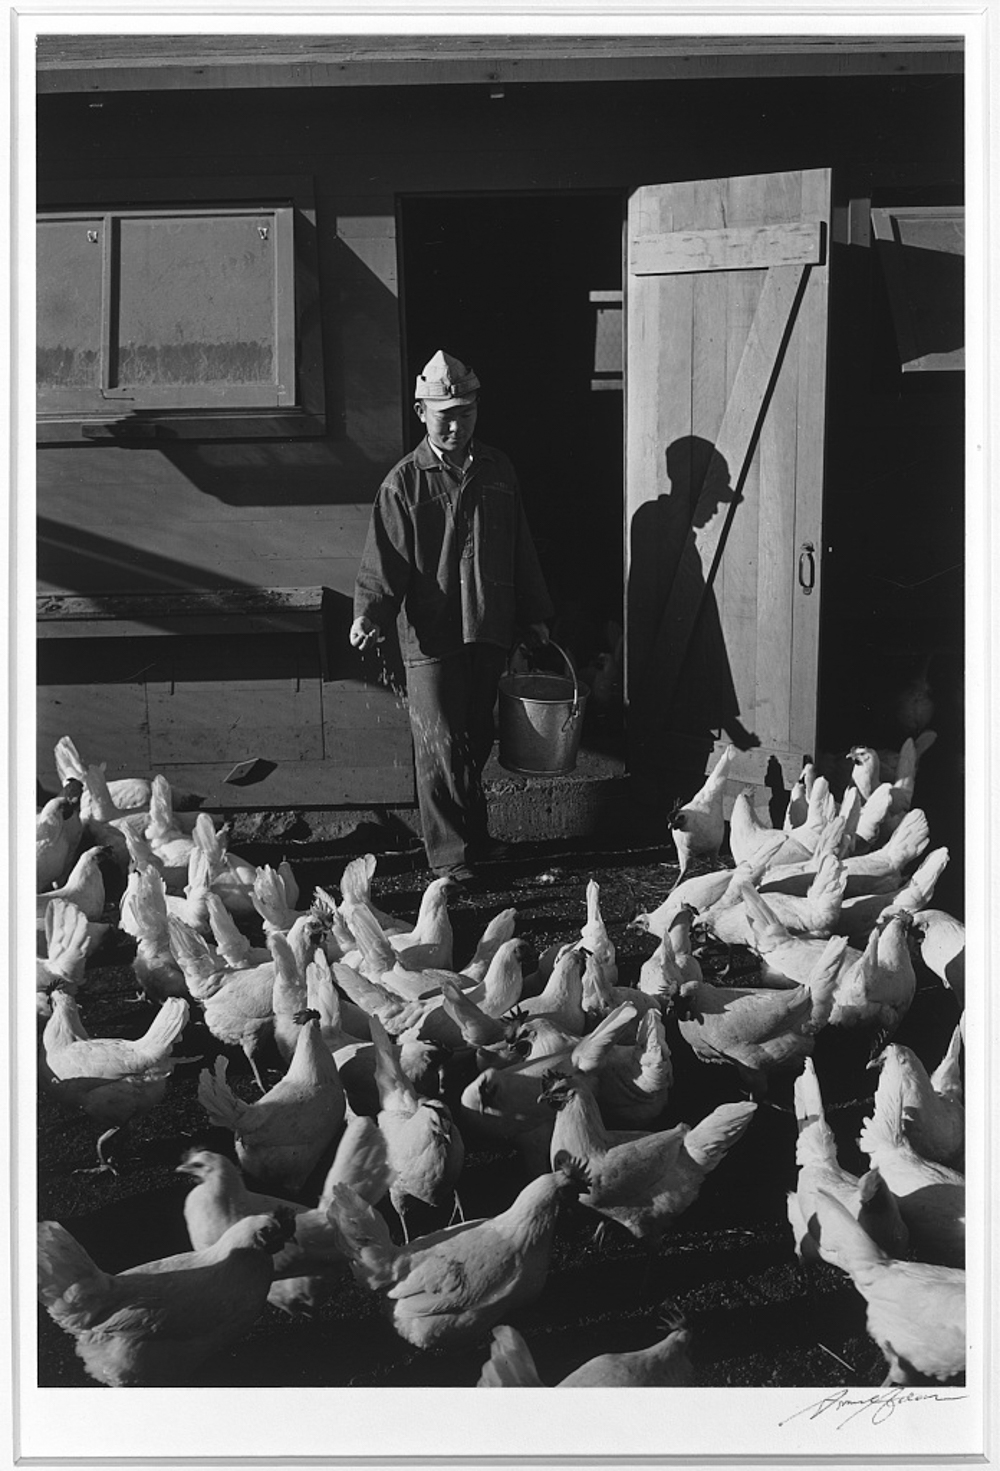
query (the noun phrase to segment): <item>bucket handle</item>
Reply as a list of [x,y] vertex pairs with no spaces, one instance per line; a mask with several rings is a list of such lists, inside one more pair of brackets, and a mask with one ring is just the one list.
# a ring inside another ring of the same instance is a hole
[[[550,637],[546,645],[540,646],[554,648],[565,662],[572,680],[574,690],[572,707],[561,727],[563,732],[571,728],[579,716],[580,697],[579,684],[575,668],[570,656],[555,640]],[[533,651],[524,646],[529,654]]]

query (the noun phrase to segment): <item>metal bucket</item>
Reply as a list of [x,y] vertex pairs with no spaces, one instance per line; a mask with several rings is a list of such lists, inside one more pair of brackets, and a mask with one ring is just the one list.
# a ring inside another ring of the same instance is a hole
[[522,674],[508,673],[499,680],[499,762],[508,771],[526,775],[565,774],[575,769],[589,689],[579,683],[572,661],[562,648],[550,640],[549,645],[561,655],[567,666],[570,677],[544,672]]

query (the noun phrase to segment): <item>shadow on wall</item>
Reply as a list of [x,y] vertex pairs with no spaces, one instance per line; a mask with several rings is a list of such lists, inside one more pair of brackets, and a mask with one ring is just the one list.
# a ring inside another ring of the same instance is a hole
[[[342,239],[333,241],[320,265],[323,291],[303,293],[312,302],[299,322],[298,373],[306,410],[325,413],[325,433],[281,436],[278,418],[274,437],[199,441],[177,437],[157,411],[135,411],[108,428],[108,442],[130,452],[125,475],[142,475],[142,454],[160,454],[201,493],[229,506],[335,506],[372,503],[384,475],[401,454],[399,329],[397,297]],[[39,504],[44,507],[46,486],[44,457],[39,477]],[[53,454],[89,455],[89,447],[46,451]],[[318,302],[327,303],[322,318]],[[322,339],[322,354],[314,346]]]
[[[628,595],[629,639],[629,698],[634,730],[634,759],[639,768],[652,769],[677,760],[702,770],[721,728],[741,750],[758,744],[757,738],[743,726],[715,593],[706,581],[711,569],[703,566],[696,535],[725,503],[734,504],[734,491],[727,462],[709,441],[694,435],[673,440],[664,453],[670,489],[640,507],[632,519]],[[663,687],[661,669],[671,634],[663,619],[671,599],[678,615],[700,606],[673,692]]]
[[[258,590],[256,585],[156,554],[109,538],[40,518],[38,524],[38,569],[40,577],[62,587],[91,591],[96,587],[113,588],[122,593],[179,593],[212,590]],[[377,670],[349,645],[348,632],[354,614],[351,597],[327,588],[322,609],[331,680],[349,679],[403,686],[403,669],[395,636],[386,639]],[[71,648],[59,640],[43,644],[46,656],[39,675],[65,683],[87,678],[93,667],[80,657],[80,641],[73,639]],[[215,669],[205,647],[208,641],[198,640],[199,652],[192,678],[225,679],[226,667]],[[244,651],[251,664],[259,659],[259,636],[255,635]],[[232,661],[235,655],[227,642],[225,660]],[[147,621],[157,623],[154,614]]]
[[207,588],[252,589],[254,585],[218,572],[214,572],[73,526],[67,526],[45,517],[39,517],[37,523],[38,555],[38,577],[58,586],[83,590],[103,588],[142,593],[200,591]]
[[327,305],[320,322],[307,317],[299,324],[303,344],[323,334],[323,398],[327,431],[321,438],[193,444],[187,441],[156,441],[162,454],[203,493],[232,506],[333,506],[372,502],[382,479],[401,452],[398,302],[395,295],[343,240],[335,239],[320,260],[320,290],[312,298]]

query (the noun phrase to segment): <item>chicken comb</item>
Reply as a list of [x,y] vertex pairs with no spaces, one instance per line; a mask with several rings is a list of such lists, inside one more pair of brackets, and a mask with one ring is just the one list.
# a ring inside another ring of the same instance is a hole
[[573,1186],[579,1195],[588,1192],[591,1187],[591,1178],[584,1162],[580,1159],[571,1155],[566,1151],[559,1151],[553,1162],[553,1172],[565,1174],[568,1184]]
[[673,1301],[663,1301],[660,1306],[656,1319],[656,1326],[666,1333],[679,1332],[690,1332],[689,1326],[682,1310]]

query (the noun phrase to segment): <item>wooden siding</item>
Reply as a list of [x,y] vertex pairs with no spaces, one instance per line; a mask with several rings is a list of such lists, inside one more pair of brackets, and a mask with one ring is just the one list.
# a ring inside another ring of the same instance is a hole
[[[322,691],[324,741],[337,760],[300,761],[299,801],[345,802],[412,798],[408,728],[391,695],[364,681],[365,669],[345,645],[354,579],[375,488],[404,447],[411,385],[404,369],[395,216],[400,195],[566,191],[629,191],[645,181],[698,178],[830,164],[844,200],[875,182],[883,192],[962,187],[962,89],[958,76],[819,77],[765,81],[759,69],[755,80],[605,83],[511,87],[501,101],[479,87],[281,89],[219,97],[192,81],[180,108],[171,93],[129,92],[127,74],[119,71],[112,95],[41,95],[37,114],[39,199],[56,180],[97,178],[126,200],[132,187],[147,201],[151,181],[196,178],[200,197],[211,180],[309,175],[315,187],[316,260],[325,362],[326,432],[311,438],[249,442],[46,445],[38,450],[39,587],[67,592],[325,584],[341,596],[331,637],[333,683]],[[41,665],[40,770],[51,766],[50,736],[68,733],[119,774],[150,747],[131,722],[146,720],[145,699],[116,723],[118,687],[147,657],[138,645],[128,666],[105,667],[105,655],[81,640],[72,652],[88,666],[68,673],[49,644]],[[697,348],[686,379],[697,434],[699,406],[725,390],[722,318]],[[289,762],[256,787],[223,790],[248,805],[288,802],[295,786]],[[253,642],[224,677],[244,682],[259,677],[260,647]],[[759,455],[762,476],[780,473],[765,441]],[[288,648],[273,666],[276,681],[291,679]],[[699,275],[677,277],[678,290],[699,292]],[[783,524],[759,528],[758,540],[789,533]],[[337,689],[354,691],[334,719]],[[358,688],[370,690],[368,707],[354,698]]]

